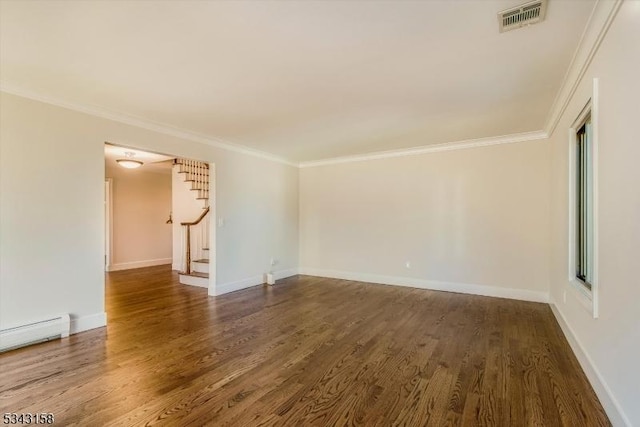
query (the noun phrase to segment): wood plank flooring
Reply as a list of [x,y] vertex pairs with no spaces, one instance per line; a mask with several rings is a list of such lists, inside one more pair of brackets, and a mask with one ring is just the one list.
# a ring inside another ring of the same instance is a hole
[[219,297],[208,297],[205,289],[181,285],[167,266],[109,273],[107,279],[108,327],[0,355],[0,405],[3,412],[54,412],[57,425],[100,426],[166,425],[171,426],[227,425],[232,426],[302,425],[335,426],[606,426],[610,424],[547,305],[501,299],[303,276],[283,280],[273,287],[256,287]]

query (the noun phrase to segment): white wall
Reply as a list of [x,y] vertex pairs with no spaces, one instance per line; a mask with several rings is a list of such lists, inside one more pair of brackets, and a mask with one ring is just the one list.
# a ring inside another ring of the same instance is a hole
[[[305,168],[301,169],[300,188],[300,250],[301,270],[307,273],[388,283],[545,301],[548,293],[549,203],[549,154],[547,140],[540,140],[468,149]],[[410,260],[411,268],[406,268],[405,262]]]
[[[215,229],[218,236],[215,251],[216,266],[223,267],[223,271],[218,271],[218,292],[224,292],[242,287],[250,283],[262,283],[263,277],[262,273],[273,269],[278,277],[296,274],[298,265],[298,169],[294,167],[286,167],[277,163],[264,161],[255,157],[241,155],[231,152],[220,152],[216,166],[216,205],[217,218],[222,219],[225,225]],[[270,258],[274,258],[278,261],[274,268],[270,266]]]
[[104,323],[103,226],[104,142],[217,163],[217,211],[226,218],[226,226],[217,230],[217,292],[255,284],[269,268],[270,256],[280,259],[277,269],[294,269],[298,265],[297,208],[298,171],[295,167],[210,146],[3,93],[0,98],[0,326],[4,328],[63,312],[69,312],[82,329]]
[[[202,213],[205,206],[204,200],[197,200],[197,192],[191,190],[191,182],[184,182],[185,174],[178,173],[179,169],[178,166],[173,166],[171,174],[172,198],[173,229],[172,250],[172,270],[183,270],[182,264],[184,256],[183,239],[183,229],[180,222],[191,222],[196,220]],[[208,215],[212,216],[212,212]]]
[[[640,148],[637,126],[640,112],[640,1],[623,3],[596,55],[551,137],[552,161],[551,204],[552,208],[551,257],[551,298],[580,346],[577,353],[582,356],[585,369],[607,411],[615,425],[624,425],[625,413],[628,425],[640,425],[640,367],[640,312],[637,307],[640,296],[640,277],[638,273],[638,258],[640,254]],[[568,280],[568,130],[591,95],[593,77],[599,78],[599,218],[599,319],[593,319],[590,313],[579,301]],[[566,290],[567,302],[562,301]]]
[[0,105],[0,326],[4,328],[36,320],[49,318],[60,313],[69,313],[75,318],[97,319],[98,324],[104,321],[104,256],[103,198],[104,176],[104,139],[96,139],[92,144],[92,120],[73,121],[74,116],[82,116],[1,93]]
[[106,165],[106,177],[112,179],[112,212],[113,216],[112,231],[112,254],[110,270],[118,270],[171,263],[172,255],[172,226],[166,224],[171,208],[172,191],[170,169],[147,171],[144,166],[137,169],[130,169]]

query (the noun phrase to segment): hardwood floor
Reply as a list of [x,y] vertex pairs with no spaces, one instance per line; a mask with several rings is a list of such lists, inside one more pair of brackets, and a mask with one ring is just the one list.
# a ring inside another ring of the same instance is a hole
[[610,423],[565,340],[548,305],[492,298],[303,276],[287,279],[272,287],[257,287],[214,298],[207,296],[205,289],[181,285],[167,265],[107,274],[108,327],[0,355],[0,404],[3,412],[54,412],[57,425],[168,425],[173,426],[228,425],[232,426],[289,425],[525,426],[606,426]]

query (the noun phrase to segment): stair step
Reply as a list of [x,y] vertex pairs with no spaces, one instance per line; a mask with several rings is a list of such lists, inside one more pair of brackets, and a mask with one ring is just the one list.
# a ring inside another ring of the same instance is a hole
[[204,278],[209,278],[209,274],[208,273],[200,272],[195,272],[193,271],[189,274],[183,274],[181,275],[188,276]]
[[184,273],[179,274],[179,280],[181,284],[206,288],[208,288],[209,284],[209,277],[208,273],[202,273],[192,272],[189,274],[182,274]]
[[193,260],[192,263],[192,273],[208,273],[209,271],[209,264],[208,260],[204,259],[200,260]]

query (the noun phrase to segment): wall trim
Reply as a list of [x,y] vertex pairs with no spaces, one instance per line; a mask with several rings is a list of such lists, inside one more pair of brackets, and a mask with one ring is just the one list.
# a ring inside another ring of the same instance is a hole
[[[261,285],[266,283],[266,273],[265,274],[249,277],[244,279],[215,286],[213,290],[209,289],[209,295],[213,296],[217,296],[255,286]],[[296,268],[283,270],[274,271],[275,279],[278,280],[297,275],[299,270]]]
[[107,312],[102,312],[78,317],[72,315],[70,325],[70,334],[74,334],[85,331],[98,328],[105,327],[107,324]]
[[133,269],[138,268],[155,266],[168,264],[172,264],[173,259],[170,257],[168,258],[154,259],[122,263],[118,263],[107,266],[106,271],[112,272],[113,271],[117,271]]
[[549,137],[553,134],[562,116],[569,104],[589,66],[598,50],[614,19],[621,5],[623,0],[608,1],[598,0],[588,21],[556,97],[548,115],[544,128]]
[[158,122],[101,107],[84,105],[73,102],[39,94],[4,82],[0,82],[0,91],[9,94],[41,102],[82,113],[129,125],[134,126],[155,132],[215,147],[221,149],[264,159],[297,167],[298,164],[279,156],[225,140],[218,137],[208,136],[184,129]]
[[218,285],[217,284],[213,290],[213,296],[217,296],[236,291],[259,285],[264,283],[262,274],[254,276],[239,280]]
[[401,286],[432,290],[460,293],[485,296],[504,298],[527,301],[547,303],[550,295],[546,292],[473,284],[437,281],[397,276],[390,276],[362,273],[320,269],[312,268],[300,268],[300,274],[305,275],[348,280],[397,286]]
[[[279,280],[294,276],[299,274],[299,269],[297,268],[293,268],[291,269],[281,270],[273,272],[276,281]],[[264,281],[266,284],[266,276],[265,274]]]
[[106,242],[105,246],[106,248],[105,261],[105,271],[109,271],[113,257],[113,241],[114,243],[113,234],[113,178],[105,178],[105,183],[104,187],[105,193],[104,200],[105,198],[105,238]]
[[397,150],[382,151],[359,155],[348,156],[296,163],[276,155],[225,140],[218,137],[208,136],[176,127],[96,106],[88,106],[40,94],[0,81],[0,91],[22,97],[137,127],[195,142],[300,168],[387,158],[478,147],[492,145],[546,139],[552,134],[612,23],[621,5],[623,0],[608,1],[598,0],[592,12],[559,90],[550,110],[543,130],[499,136],[458,141]]
[[33,100],[90,115],[191,141],[216,147],[222,149],[260,158],[300,168],[396,157],[417,155],[429,153],[480,147],[501,144],[522,142],[547,139],[549,134],[543,130],[449,142],[395,150],[382,151],[357,155],[332,158],[314,161],[300,162],[291,161],[279,156],[215,137],[204,135],[180,128],[115,111],[95,106],[88,106],[39,94],[4,82],[0,82],[0,91],[9,94]]
[[558,306],[551,300],[549,304],[560,327],[571,347],[577,359],[607,414],[613,426],[625,426],[630,427],[633,426],[598,369],[573,330],[569,325]]
[[382,151],[359,155],[346,156],[314,161],[301,162],[298,167],[302,168],[313,167],[345,163],[409,156],[419,155],[429,153],[440,152],[480,147],[503,144],[523,142],[547,139],[549,135],[545,132],[541,130],[537,131],[497,136],[473,139],[436,144],[397,150]]

